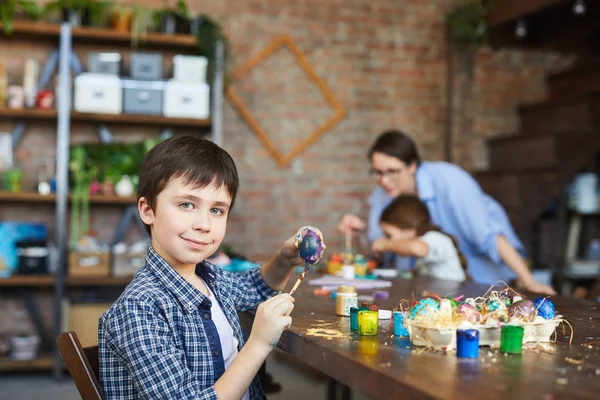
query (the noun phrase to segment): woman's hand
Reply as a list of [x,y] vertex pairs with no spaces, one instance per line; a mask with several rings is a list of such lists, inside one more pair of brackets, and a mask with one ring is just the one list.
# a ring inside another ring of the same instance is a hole
[[338,229],[341,233],[345,233],[349,231],[353,233],[364,230],[366,227],[366,225],[360,218],[353,214],[345,214],[342,218],[338,225]]
[[542,284],[533,279],[529,282],[525,283],[523,283],[524,288],[528,291],[534,293],[546,295],[555,295],[557,294],[555,290],[550,286],[548,285]]

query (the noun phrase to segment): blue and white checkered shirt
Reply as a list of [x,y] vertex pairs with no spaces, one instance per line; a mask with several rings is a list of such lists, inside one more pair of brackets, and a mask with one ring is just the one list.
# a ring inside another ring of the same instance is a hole
[[[151,247],[144,266],[109,310],[101,316],[99,323],[99,349],[100,381],[107,399],[217,399],[214,384],[225,371],[219,336],[211,315],[211,301],[170,267]],[[205,260],[196,267],[196,274],[204,280],[214,293],[232,327],[240,349],[245,342],[236,311],[250,310],[277,293],[265,284],[258,268],[243,274],[229,273]],[[265,395],[256,377],[249,388],[250,399],[264,399]]]

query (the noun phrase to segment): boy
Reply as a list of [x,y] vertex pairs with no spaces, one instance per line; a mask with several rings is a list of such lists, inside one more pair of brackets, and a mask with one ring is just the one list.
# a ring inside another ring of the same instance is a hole
[[[206,261],[220,245],[224,237],[229,212],[234,203],[239,183],[234,161],[226,151],[209,141],[191,137],[180,137],[166,140],[149,151],[140,169],[138,196],[138,211],[151,236],[151,246],[144,266],[118,299],[99,320],[99,348],[100,380],[107,399],[167,398],[172,399],[256,399],[265,397],[255,375],[271,350],[277,343],[283,330],[290,326],[294,299],[287,294],[276,295],[285,285],[295,265],[301,264],[293,237],[289,238],[274,258],[260,268],[241,275],[228,273]],[[236,311],[253,309],[259,304],[251,333],[245,345]]]

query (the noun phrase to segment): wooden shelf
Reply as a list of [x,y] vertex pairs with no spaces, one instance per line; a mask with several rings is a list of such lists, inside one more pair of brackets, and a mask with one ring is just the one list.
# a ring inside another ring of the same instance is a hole
[[126,124],[156,126],[175,127],[206,128],[210,126],[210,120],[203,119],[183,118],[173,118],[155,115],[114,114],[103,114],[83,113],[72,111],[71,116],[72,121],[103,123]]
[[129,284],[133,278],[133,276],[126,276],[124,277],[68,277],[66,282],[67,286],[72,287],[92,286],[105,287],[123,287]]
[[[172,51],[176,51],[199,52],[196,36],[184,34],[173,34],[149,33],[144,37],[140,37],[138,41],[138,47],[143,48],[161,48]],[[131,47],[132,45],[130,33],[122,33],[106,28],[81,27],[72,29],[72,36],[74,44],[83,43],[105,45],[117,45]],[[35,38],[45,40],[57,41],[60,34],[60,26],[57,24],[53,24],[45,22],[15,21],[13,24],[13,31],[11,35],[2,35],[7,38],[13,36],[18,39],[27,38]]]
[[[0,192],[0,202],[10,202],[17,203],[21,202],[26,203],[54,203],[56,200],[56,194],[43,195],[33,192],[21,192],[17,193],[5,192]],[[117,205],[131,205],[136,204],[138,198],[134,196],[126,197],[121,197],[113,195],[90,195],[90,204]]]
[[[130,283],[134,276],[125,276],[123,277],[67,277],[65,286],[72,287],[92,286],[101,287],[123,287]],[[14,275],[8,278],[0,278],[0,287],[51,287],[55,285],[56,281],[55,277],[52,275]]]
[[0,278],[0,287],[49,287],[54,286],[55,282],[55,277],[52,275],[14,275],[8,278]]
[[[172,127],[206,128],[210,127],[210,120],[204,119],[182,118],[173,118],[155,115],[114,114],[83,113],[71,111],[71,121],[82,122],[116,124],[138,125]],[[57,112],[53,110],[25,109],[16,109],[0,108],[0,118],[4,118],[30,120],[50,120],[55,121],[57,118]]]
[[6,358],[0,358],[0,372],[25,371],[39,371],[52,370],[54,361],[51,355],[43,355],[36,359],[24,361],[20,360],[14,360]]

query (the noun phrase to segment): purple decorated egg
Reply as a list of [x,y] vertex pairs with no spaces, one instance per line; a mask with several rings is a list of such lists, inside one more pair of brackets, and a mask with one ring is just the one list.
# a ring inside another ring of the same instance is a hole
[[307,226],[300,229],[297,234],[295,239],[299,252],[300,256],[306,264],[315,264],[321,259],[326,247],[323,240],[323,236],[320,230],[312,227]]
[[473,323],[478,323],[481,319],[481,314],[477,309],[477,308],[470,304],[464,303],[460,304],[458,312],[461,315],[467,320]]
[[534,303],[530,300],[523,299],[525,300],[520,300],[512,304],[509,308],[509,316],[512,318],[517,318],[527,322],[533,321],[536,315],[536,309]]

